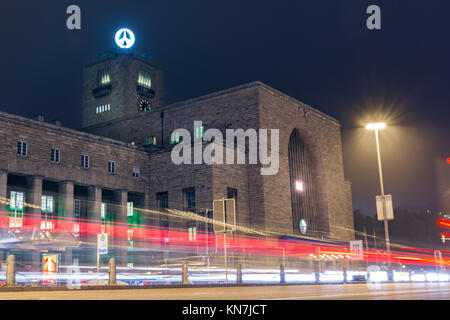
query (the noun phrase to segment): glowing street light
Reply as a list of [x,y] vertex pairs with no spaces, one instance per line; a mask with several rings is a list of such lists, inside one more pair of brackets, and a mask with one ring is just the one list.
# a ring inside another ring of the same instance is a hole
[[386,243],[387,252],[390,253],[390,243],[388,227],[388,223],[386,209],[386,203],[384,197],[384,189],[382,172],[380,152],[379,139],[379,130],[386,128],[386,124],[382,122],[377,122],[379,123],[370,123],[366,125],[366,129],[375,131],[375,134],[377,150],[378,164],[380,180],[381,193],[383,206],[383,214],[385,231]]
[[386,124],[382,122],[378,122],[380,123],[370,123],[366,125],[366,129],[369,130],[380,130],[385,128],[386,126]]

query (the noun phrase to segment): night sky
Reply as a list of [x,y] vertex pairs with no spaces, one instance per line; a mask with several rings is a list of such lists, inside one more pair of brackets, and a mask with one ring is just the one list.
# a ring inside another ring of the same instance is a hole
[[[134,30],[137,39],[135,49],[151,55],[154,62],[165,71],[166,102],[171,103],[257,80],[261,81],[338,119],[342,125],[345,174],[353,183],[353,207],[369,214],[375,213],[375,195],[379,194],[379,186],[374,135],[363,128],[368,121],[385,120],[389,127],[382,132],[381,143],[385,190],[393,194],[394,204],[413,210],[444,210],[449,207],[444,192],[448,192],[450,165],[445,165],[445,159],[450,156],[450,108],[450,0],[411,1],[313,0],[282,1],[224,0],[120,1],[39,1],[3,0],[0,4],[0,27],[2,31],[0,42],[0,110],[28,117],[38,113],[45,115],[46,120],[60,119],[66,127],[79,128],[81,117],[82,67],[94,60],[97,54],[114,49],[113,36],[118,27],[128,26]],[[366,8],[372,4],[380,5],[382,12],[382,30],[371,31],[366,28]],[[82,14],[82,29],[74,32],[66,28],[66,8],[72,4],[80,5]]]

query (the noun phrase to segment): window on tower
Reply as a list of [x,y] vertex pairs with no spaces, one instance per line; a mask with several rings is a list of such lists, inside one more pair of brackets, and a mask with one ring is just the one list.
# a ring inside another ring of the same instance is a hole
[[104,69],[99,70],[97,76],[98,74],[98,87],[100,87],[105,86],[110,84],[110,73],[108,68],[104,68]]
[[150,74],[149,72],[140,70],[138,76],[138,85],[142,86],[146,88],[151,88],[151,79]]

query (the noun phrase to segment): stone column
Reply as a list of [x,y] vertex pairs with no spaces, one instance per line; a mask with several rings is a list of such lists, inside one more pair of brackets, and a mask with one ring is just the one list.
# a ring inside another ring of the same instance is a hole
[[[73,233],[74,225],[75,223],[73,219],[74,213],[74,181],[64,181],[59,183],[58,206],[58,216],[68,218],[70,219],[64,221],[64,225],[65,229],[71,233]],[[65,252],[63,255],[63,265],[72,265],[72,260],[73,248],[66,248]]]
[[[25,202],[32,205],[34,207],[26,207],[25,212],[32,215],[24,217],[24,221],[30,221],[30,224],[39,229],[40,229],[41,218],[40,217],[41,213],[42,197],[42,189],[43,181],[44,177],[39,175],[28,176],[27,179],[28,190],[25,198]],[[33,270],[38,271],[42,271],[42,265],[41,256],[40,252],[32,252],[32,266]]]
[[0,169],[0,214],[4,213],[6,211],[7,197],[7,179],[8,173],[6,170]]
[[[86,225],[83,229],[87,232],[86,238],[84,240],[88,242],[96,244],[97,242],[97,236],[101,231],[101,213],[102,193],[102,189],[100,185],[88,186],[88,205],[87,220]],[[87,260],[88,261],[83,261],[83,263],[87,262],[96,264],[97,259],[96,254],[96,246],[95,244],[92,253]]]
[[[88,210],[87,219],[90,220],[95,220],[95,222],[100,224],[101,218],[101,212],[102,194],[102,190],[101,186],[97,185],[93,186],[88,187]],[[98,229],[100,229],[99,226]]]
[[41,214],[42,196],[42,188],[44,176],[34,175],[27,178],[28,191],[25,200],[25,202],[34,206],[35,207],[26,207],[26,212],[34,214],[31,216],[35,222],[33,224],[39,227],[40,225],[40,219],[39,215]]
[[128,261],[127,252],[127,215],[127,210],[128,190],[118,190],[114,192],[114,198],[115,202],[114,209],[114,242],[117,247],[116,253],[117,259],[117,265],[122,266],[126,266]]
[[64,181],[59,183],[58,212],[58,216],[60,217],[73,218],[74,214],[74,181]]

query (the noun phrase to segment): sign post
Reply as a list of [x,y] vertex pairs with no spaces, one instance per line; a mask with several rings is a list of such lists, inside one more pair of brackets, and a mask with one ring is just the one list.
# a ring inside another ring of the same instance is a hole
[[100,255],[109,253],[108,252],[108,234],[104,233],[97,235],[97,273],[99,273],[100,265]]
[[354,241],[350,241],[350,249],[352,260],[359,260],[357,261],[363,260],[364,256],[363,255],[363,241],[361,240],[356,240]]
[[226,282],[228,285],[228,272],[227,249],[227,241],[226,232],[232,232],[236,230],[236,220],[235,203],[235,199],[226,199],[222,199],[213,201],[213,220],[220,222],[220,224],[214,224],[214,229],[215,233],[223,232],[224,244],[224,262]]

